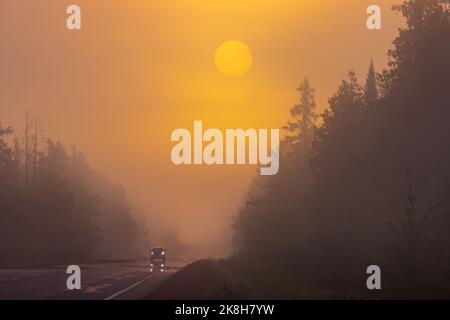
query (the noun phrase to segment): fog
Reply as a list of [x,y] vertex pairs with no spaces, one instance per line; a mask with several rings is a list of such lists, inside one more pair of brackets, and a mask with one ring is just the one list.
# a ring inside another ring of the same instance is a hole
[[[82,11],[82,30],[70,31],[65,28],[67,3],[59,1],[27,0],[5,0],[0,15],[0,37],[2,41],[0,53],[0,117],[3,127],[11,126],[17,135],[23,131],[26,110],[38,120],[44,136],[63,143],[69,149],[73,145],[84,154],[90,167],[123,188],[132,209],[131,213],[145,234],[137,250],[153,245],[167,246],[180,255],[223,256],[230,252],[232,219],[246,200],[246,193],[252,179],[258,172],[255,166],[198,167],[174,166],[170,160],[170,133],[177,128],[190,128],[194,120],[202,120],[208,128],[281,128],[289,116],[289,111],[298,98],[295,89],[307,74],[317,90],[318,110],[323,110],[329,97],[351,67],[359,74],[366,74],[369,56],[380,70],[387,63],[386,53],[401,21],[388,9],[395,1],[378,1],[383,11],[383,32],[368,32],[365,23],[368,1],[352,0],[338,1],[291,1],[264,3],[259,1],[187,2],[147,1],[143,0],[96,2],[84,0],[76,1]],[[252,69],[242,77],[228,78],[219,73],[214,66],[214,51],[220,43],[230,39],[238,39],[245,42],[252,51],[254,59]],[[102,255],[112,255],[108,248]]]

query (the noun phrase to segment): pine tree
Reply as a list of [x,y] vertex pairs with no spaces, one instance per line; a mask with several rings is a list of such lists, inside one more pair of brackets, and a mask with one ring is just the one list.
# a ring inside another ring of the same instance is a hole
[[314,94],[315,90],[311,88],[308,80],[306,77],[303,83],[300,87],[296,89],[300,95],[300,104],[295,105],[291,110],[291,116],[293,117],[293,121],[289,121],[287,125],[283,127],[292,134],[287,137],[286,141],[291,144],[295,144],[304,142],[307,145],[311,144],[312,132],[315,127],[315,121],[318,117],[314,110],[316,106]]
[[0,193],[4,192],[3,188],[9,185],[12,181],[14,177],[14,164],[12,150],[8,145],[6,139],[8,136],[12,134],[12,129],[8,127],[3,129],[0,122]]
[[376,75],[374,65],[372,60],[371,59],[369,69],[367,75],[365,87],[364,92],[364,99],[367,106],[372,106],[378,97],[378,91],[376,79]]
[[[329,107],[322,115],[323,125],[316,130],[313,146],[313,151],[312,162],[315,173],[327,171],[328,170],[335,171],[336,167],[337,159],[342,159],[339,161],[345,162],[349,153],[342,151],[346,148],[351,149],[352,145],[350,141],[353,141],[356,132],[360,126],[361,116],[361,111],[364,104],[364,95],[363,88],[359,85],[358,80],[354,71],[350,71],[346,80],[343,80],[337,91],[329,100]],[[329,161],[333,158],[333,162]]]

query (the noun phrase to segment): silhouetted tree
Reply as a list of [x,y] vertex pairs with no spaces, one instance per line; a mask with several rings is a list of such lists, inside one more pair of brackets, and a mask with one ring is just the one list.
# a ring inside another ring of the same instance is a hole
[[364,100],[367,106],[371,106],[374,104],[378,97],[378,93],[376,75],[374,65],[372,60],[371,60],[368,73],[367,74],[366,82],[364,90]]
[[17,169],[16,164],[13,157],[13,150],[10,148],[5,140],[6,137],[12,134],[12,129],[8,127],[3,129],[0,122],[0,178],[1,176],[0,183],[0,190],[1,190],[0,194],[3,194],[9,188],[10,188],[15,178],[15,174]]
[[[259,177],[255,178],[250,188],[247,202],[240,211],[233,224],[236,248],[239,256],[250,264],[257,264],[263,270],[277,274],[273,279],[283,275],[291,277],[301,262],[298,251],[304,241],[309,225],[308,216],[305,212],[309,210],[309,193],[312,188],[312,176],[309,164],[309,157],[313,135],[316,127],[314,121],[317,117],[315,111],[314,91],[310,86],[306,78],[303,83],[298,89],[300,96],[300,104],[294,106],[291,110],[292,118],[285,127],[288,135],[280,148],[282,150],[280,172],[275,178]],[[296,281],[292,277],[290,281]],[[261,260],[265,261],[262,265]]]
[[[329,99],[329,109],[325,110],[322,115],[323,123],[321,127],[317,129],[313,149],[313,157],[312,161],[316,174],[325,174],[329,165],[333,167],[340,164],[344,164],[343,160],[347,155],[343,148],[347,143],[354,138],[360,123],[360,114],[363,109],[363,98],[364,100],[363,90],[358,83],[355,73],[351,70],[348,75],[348,80],[343,80],[336,94]],[[329,159],[333,159],[333,163],[330,163]]]
[[288,144],[304,143],[305,145],[309,145],[311,143],[311,139],[314,133],[315,123],[318,117],[314,110],[316,106],[314,94],[315,90],[311,88],[308,80],[307,77],[297,90],[300,95],[300,104],[295,105],[291,110],[291,115],[293,120],[289,121],[284,128],[290,135],[287,136],[285,140]]

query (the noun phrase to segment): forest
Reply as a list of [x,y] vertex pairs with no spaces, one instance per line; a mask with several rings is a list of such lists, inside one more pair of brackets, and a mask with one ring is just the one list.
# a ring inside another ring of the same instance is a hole
[[36,118],[27,113],[25,117],[24,128],[15,131],[11,128],[0,126],[0,266],[18,266],[35,265],[59,262],[85,263],[94,260],[128,258],[134,254],[132,249],[137,238],[141,237],[143,233],[134,217],[124,189],[90,167],[84,155],[74,147],[69,152],[64,145],[49,138],[45,138]]
[[[341,298],[364,297],[403,298],[450,298],[450,292],[450,74],[450,0],[408,0],[392,8],[407,20],[387,53],[388,67],[377,72],[369,56],[367,78],[360,82],[353,71],[343,80],[322,114],[317,111],[314,86],[306,78],[298,89],[299,101],[291,110],[291,117],[284,128],[286,135],[280,147],[280,173],[272,177],[255,177],[249,190],[247,198],[233,224],[235,253],[232,259],[241,277],[242,285],[250,288],[253,297],[276,298]],[[366,287],[366,268],[371,265],[379,265],[382,273],[382,290],[369,291]]]

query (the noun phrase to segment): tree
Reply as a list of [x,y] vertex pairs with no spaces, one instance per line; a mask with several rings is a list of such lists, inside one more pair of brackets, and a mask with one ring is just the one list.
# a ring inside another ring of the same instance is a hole
[[369,70],[367,74],[366,82],[364,90],[364,100],[367,106],[371,106],[374,104],[378,97],[378,92],[376,76],[374,65],[372,59],[370,62]]
[[[329,99],[329,109],[325,110],[322,115],[323,123],[321,127],[316,130],[313,146],[312,155],[312,165],[316,175],[326,172],[329,168],[331,170],[337,165],[343,164],[348,155],[346,146],[349,146],[349,141],[358,138],[355,134],[361,119],[360,115],[363,109],[364,103],[364,99],[363,90],[358,83],[356,75],[354,71],[349,71],[347,80],[343,80],[335,95]],[[333,159],[333,164],[330,165],[329,159]]]
[[[403,4],[394,6],[394,11],[403,15],[406,21],[406,27],[401,29],[399,35],[393,42],[394,48],[388,51],[389,63],[389,68],[383,71],[381,78],[383,95],[392,90],[402,91],[406,93],[421,92],[424,96],[424,101],[427,90],[436,85],[443,85],[450,74],[450,69],[446,61],[450,50],[450,43],[446,40],[450,31],[450,7],[449,0],[405,0]],[[408,90],[411,86],[415,86],[413,90]]]
[[[299,249],[302,245],[309,226],[308,215],[309,205],[308,196],[312,188],[312,177],[309,165],[309,158],[312,139],[314,134],[316,117],[315,110],[314,91],[306,78],[303,83],[297,90],[300,94],[300,102],[291,109],[291,118],[285,127],[288,133],[281,146],[283,163],[282,169],[277,176],[271,178],[263,177],[256,177],[250,187],[247,202],[241,209],[233,224],[235,245],[240,258],[249,263],[259,265],[265,270],[277,274],[276,279],[286,274],[290,277],[302,262],[299,256]],[[271,257],[270,261],[267,260],[267,255]]]
[[3,129],[0,122],[0,190],[3,190],[3,188],[8,188],[12,183],[14,178],[14,174],[16,169],[13,157],[13,150],[10,148],[5,140],[5,138],[12,134],[12,129],[8,127]]
[[287,123],[284,127],[290,135],[286,136],[286,142],[291,145],[299,143],[303,143],[305,145],[310,145],[315,127],[315,122],[318,117],[315,111],[316,106],[314,94],[315,90],[311,88],[308,80],[306,77],[303,83],[296,89],[300,95],[300,104],[294,105],[290,112],[293,119]]
[[13,250],[11,250],[11,243],[18,239],[17,234],[18,230],[16,222],[20,222],[23,220],[21,214],[15,215],[19,210],[21,202],[17,198],[18,190],[16,187],[19,171],[18,163],[14,157],[14,152],[9,146],[7,142],[8,137],[13,133],[12,129],[8,127],[4,128],[0,122],[0,261],[14,254]]

